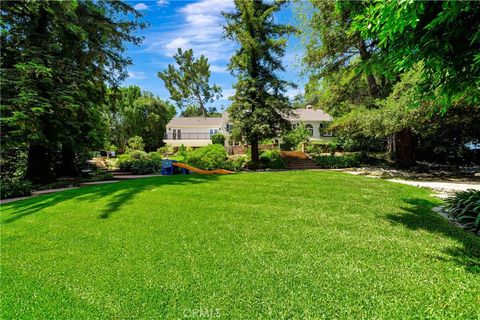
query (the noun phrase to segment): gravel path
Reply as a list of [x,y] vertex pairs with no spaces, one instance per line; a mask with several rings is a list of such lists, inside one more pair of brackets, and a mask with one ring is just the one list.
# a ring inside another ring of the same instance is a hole
[[440,191],[449,192],[453,192],[464,191],[469,189],[480,190],[480,183],[455,183],[451,182],[431,181],[415,181],[396,179],[388,179],[388,181],[405,184],[420,187],[424,187]]

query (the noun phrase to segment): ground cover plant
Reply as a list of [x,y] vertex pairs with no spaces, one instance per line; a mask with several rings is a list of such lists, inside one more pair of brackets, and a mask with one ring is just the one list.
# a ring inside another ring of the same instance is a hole
[[347,154],[349,155],[337,156],[330,155],[328,156],[324,156],[320,155],[315,158],[315,161],[319,167],[324,168],[342,168],[355,167],[361,165],[361,156],[358,154]]
[[148,178],[87,187],[2,205],[1,220],[2,244],[0,317],[4,319],[49,317],[67,319],[108,318],[122,319],[127,318],[157,319],[180,318],[203,312],[227,319],[288,318],[355,318],[404,319],[408,318],[471,319],[480,317],[480,238],[451,225],[430,209],[441,203],[425,190],[381,180],[349,175],[337,172],[283,171],[216,176],[184,175]]
[[462,224],[466,229],[471,231],[480,235],[480,190],[468,190],[466,191],[457,193],[456,195],[448,199],[447,200],[447,207],[446,205],[447,212],[450,216]]

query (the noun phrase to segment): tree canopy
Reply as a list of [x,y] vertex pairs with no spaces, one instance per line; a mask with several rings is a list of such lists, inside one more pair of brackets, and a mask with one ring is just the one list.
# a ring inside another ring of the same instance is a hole
[[[470,2],[432,2],[396,1],[376,2],[311,1],[305,4],[301,17],[305,45],[304,66],[310,80],[306,88],[307,99],[336,117],[333,127],[340,133],[358,140],[373,139],[384,139],[387,143],[388,154],[398,165],[409,166],[415,163],[415,154],[420,142],[434,137],[423,134],[436,124],[459,125],[454,121],[448,121],[449,117],[458,118],[461,114],[464,121],[468,122],[464,115],[468,114],[475,119],[478,112],[479,75],[477,58],[479,43],[478,13],[479,7]],[[445,119],[440,119],[435,113],[442,109]],[[465,130],[465,136],[471,137],[475,130]],[[465,140],[455,139],[460,146]],[[458,107],[464,108],[466,112],[459,112]],[[448,113],[449,108],[455,109]]]
[[448,1],[434,2],[400,1],[382,1],[368,4],[363,11],[354,17],[350,33],[360,34],[363,38],[378,42],[382,60],[398,73],[407,71],[420,61],[424,64],[421,87],[422,91],[429,93],[425,98],[432,102],[433,109],[438,106],[445,110],[454,105],[480,105],[480,7],[477,1]]
[[179,108],[198,108],[200,114],[206,116],[208,112],[206,104],[212,102],[221,97],[221,89],[218,85],[209,85],[210,73],[208,59],[202,54],[199,59],[195,59],[192,49],[184,51],[179,47],[177,52],[173,57],[178,67],[177,69],[173,64],[169,64],[167,69],[158,73],[158,77],[164,81],[166,87],[170,93],[170,99],[176,102]]
[[126,77],[125,67],[131,62],[124,54],[126,41],[138,45],[142,39],[134,35],[134,31],[145,26],[138,20],[141,15],[128,4],[120,1],[34,1],[30,2],[2,1],[1,10],[2,19],[1,34],[2,103],[2,151],[7,150],[10,146],[24,144],[28,149],[27,177],[34,182],[48,182],[58,175],[71,175],[78,172],[78,162],[89,148],[102,145],[105,129],[102,120],[102,109],[107,85],[115,87]]
[[149,92],[142,92],[138,86],[130,86],[125,88],[121,88],[118,92],[114,91],[110,92],[108,119],[109,126],[109,138],[110,142],[124,150],[128,139],[134,136],[140,136],[145,144],[146,150],[155,150],[163,145],[163,134],[165,131],[165,126],[175,114],[175,108],[172,104],[157,97]]

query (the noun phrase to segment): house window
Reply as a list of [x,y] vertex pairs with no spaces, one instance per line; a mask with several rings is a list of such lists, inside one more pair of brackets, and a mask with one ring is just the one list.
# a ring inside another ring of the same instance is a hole
[[177,133],[178,140],[181,140],[181,130],[179,129],[178,128]]
[[177,130],[175,129],[173,129],[173,140],[176,140],[177,134]]
[[308,124],[304,127],[309,131],[311,137],[312,135],[313,137],[313,126],[310,124]]
[[210,137],[210,139],[212,135],[216,133],[218,133],[219,130],[217,129],[209,129],[209,133]]
[[297,123],[293,123],[291,126],[293,130],[297,129],[298,128],[298,124]]

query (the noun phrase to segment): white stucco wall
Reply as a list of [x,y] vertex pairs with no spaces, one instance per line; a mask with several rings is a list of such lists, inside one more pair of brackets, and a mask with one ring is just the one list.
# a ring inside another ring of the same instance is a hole
[[320,134],[320,127],[321,123],[325,123],[326,122],[318,121],[291,121],[292,125],[294,124],[298,124],[297,125],[302,123],[306,126],[308,124],[312,125],[313,127],[313,136],[310,138],[315,139],[320,139],[325,137]]

